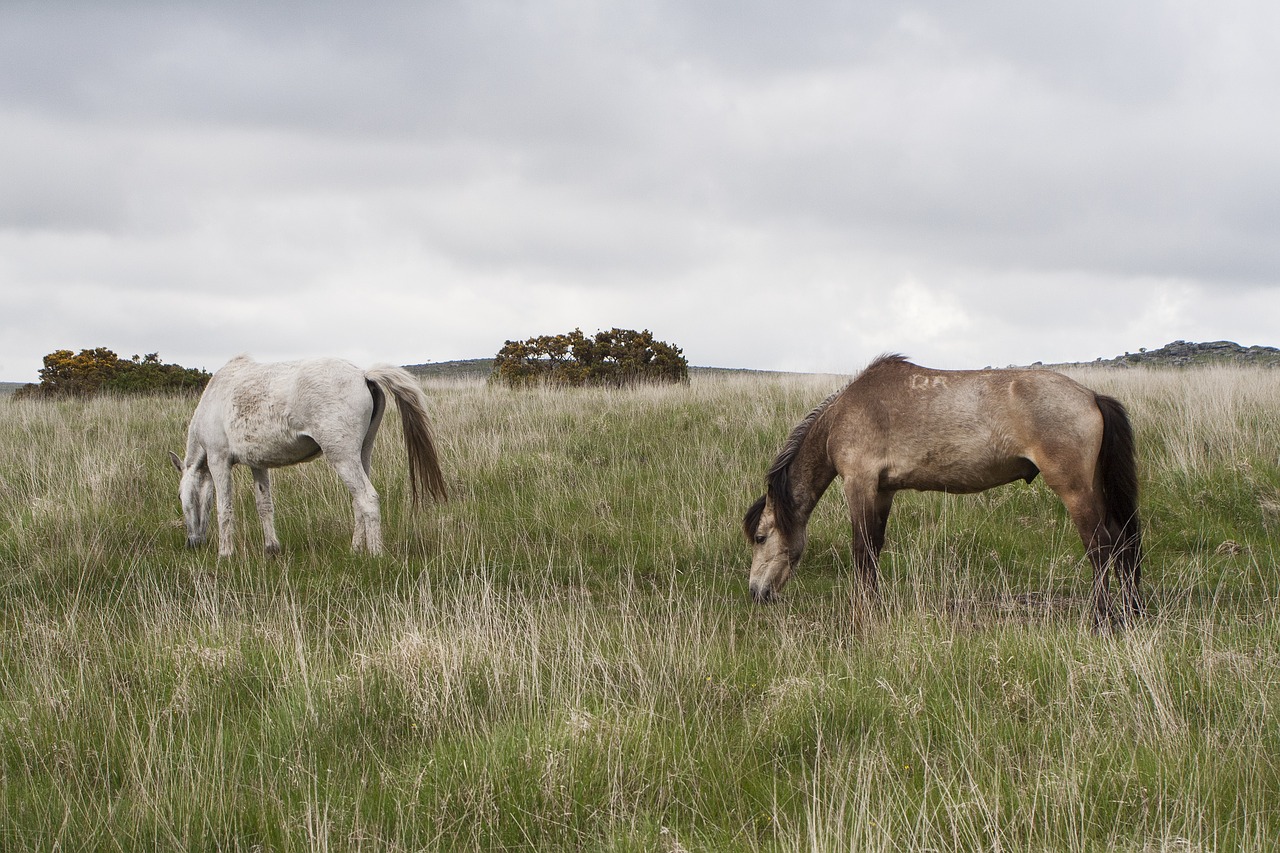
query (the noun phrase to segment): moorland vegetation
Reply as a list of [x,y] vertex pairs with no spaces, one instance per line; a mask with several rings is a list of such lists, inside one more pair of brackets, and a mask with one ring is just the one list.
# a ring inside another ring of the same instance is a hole
[[565,334],[535,336],[523,341],[506,341],[494,359],[491,378],[514,387],[536,385],[628,387],[643,384],[679,383],[688,381],[688,364],[679,347],[655,339],[650,330],[612,329],[587,336],[579,328]]
[[[426,385],[452,500],[413,515],[396,419],[384,423],[372,479],[382,493],[387,551],[377,558],[350,554],[350,497],[323,462],[280,470],[275,486],[284,556],[266,558],[255,525],[241,524],[236,558],[185,549],[169,449],[180,449],[194,401],[184,396],[84,397],[0,402],[0,847],[16,849],[723,850],[1271,850],[1280,829],[1280,619],[1280,372],[1240,368],[1072,372],[1079,380],[1126,402],[1138,435],[1146,538],[1147,617],[1126,631],[1095,635],[1088,620],[1088,563],[1062,506],[1039,480],[968,497],[905,493],[897,501],[881,572],[882,611],[869,616],[853,608],[848,529],[837,491],[813,515],[806,560],[780,604],[755,606],[745,589],[749,552],[738,523],[789,429],[843,380],[827,376],[694,376],[689,384],[624,388],[507,387],[478,380],[431,380]],[[239,488],[241,517],[254,517],[249,488]]]
[[82,348],[78,354],[68,349],[56,350],[44,356],[38,383],[23,384],[12,392],[18,397],[82,397],[99,393],[115,394],[199,393],[211,378],[211,374],[199,368],[187,368],[175,363],[163,363],[157,353],[122,358],[108,347]]

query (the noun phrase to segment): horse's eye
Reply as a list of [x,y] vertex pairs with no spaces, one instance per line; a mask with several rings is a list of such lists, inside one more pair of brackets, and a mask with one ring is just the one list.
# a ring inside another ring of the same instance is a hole
[[761,534],[757,534],[754,538],[755,544],[760,545],[764,545],[768,538],[767,535]]

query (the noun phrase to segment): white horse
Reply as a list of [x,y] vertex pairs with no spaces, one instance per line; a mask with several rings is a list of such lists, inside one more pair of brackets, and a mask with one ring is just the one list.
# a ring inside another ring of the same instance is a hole
[[379,498],[369,478],[374,440],[384,414],[388,392],[396,399],[402,419],[414,506],[422,487],[440,501],[447,497],[427,415],[425,394],[412,375],[400,368],[379,365],[364,371],[347,361],[323,358],[263,365],[241,354],[215,373],[198,402],[188,432],[185,460],[170,452],[170,458],[181,474],[180,495],[189,547],[200,546],[206,539],[213,496],[217,497],[219,556],[231,556],[233,549],[232,467],[239,462],[252,470],[257,510],[263,527],[266,553],[279,554],[280,545],[275,532],[269,469],[307,461],[323,453],[351,492],[355,519],[352,550],[379,553],[382,547]]

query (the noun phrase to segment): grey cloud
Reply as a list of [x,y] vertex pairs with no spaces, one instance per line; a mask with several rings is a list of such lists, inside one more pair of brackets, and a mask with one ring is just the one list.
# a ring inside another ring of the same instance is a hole
[[[1277,14],[1265,5],[1231,1],[1211,9],[1161,3],[1060,5],[915,3],[902,7],[839,3],[485,3],[430,3],[0,4],[0,281],[6,291],[86,285],[131,295],[138,330],[160,321],[148,302],[223,321],[199,326],[200,345],[214,352],[273,338],[284,353],[338,337],[342,290],[359,285],[387,300],[447,299],[456,312],[415,335],[409,323],[380,335],[372,313],[348,337],[354,350],[413,348],[422,337],[448,342],[458,356],[485,355],[510,323],[659,325],[663,312],[711,362],[815,367],[898,339],[938,358],[1001,363],[994,346],[1022,354],[1050,340],[1104,349],[1135,331],[1061,299],[1059,288],[1139,306],[1171,281],[1193,302],[1228,293],[1223,304],[1250,307],[1280,279],[1278,130],[1269,105],[1280,78]],[[923,292],[968,320],[959,326],[904,309]],[[1061,335],[1029,331],[1022,304],[1047,306]],[[1191,337],[1195,311],[1167,311],[1158,322],[1175,337]],[[1217,322],[1215,338],[1260,328],[1228,313],[1199,312]],[[65,328],[107,331],[107,318],[80,317],[66,305]],[[487,294],[522,311],[502,315],[466,293]],[[269,315],[287,305],[308,319],[291,326]]]

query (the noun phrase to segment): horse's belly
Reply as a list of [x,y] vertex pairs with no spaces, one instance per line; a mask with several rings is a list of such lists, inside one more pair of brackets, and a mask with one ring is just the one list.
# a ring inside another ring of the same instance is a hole
[[308,435],[291,435],[289,436],[277,436],[273,440],[261,441],[243,442],[237,455],[238,460],[254,467],[267,468],[282,467],[299,463],[313,458],[321,453],[321,447]]
[[991,461],[981,464],[933,464],[900,471],[888,471],[881,477],[881,488],[887,490],[908,489],[922,491],[939,491],[957,494],[970,494],[980,492],[1019,480],[1029,482],[1038,475],[1039,469],[1029,460],[1019,457]]

